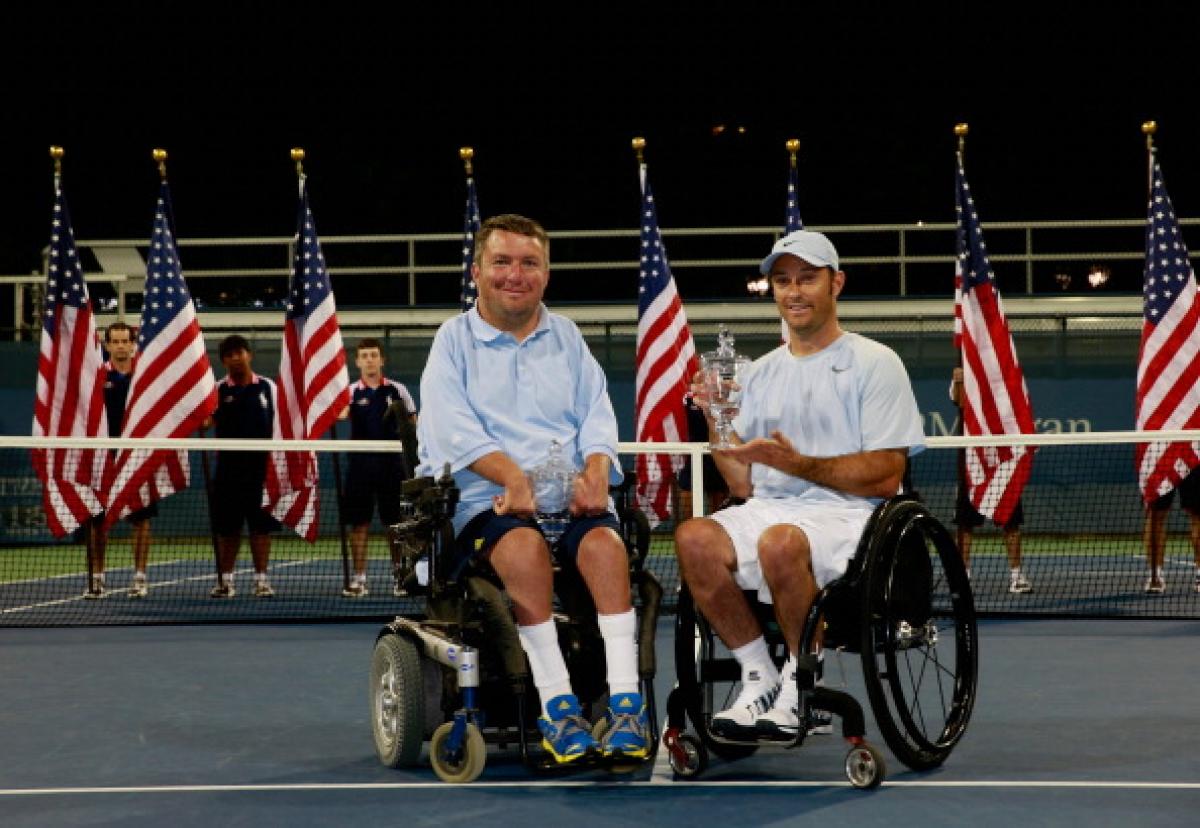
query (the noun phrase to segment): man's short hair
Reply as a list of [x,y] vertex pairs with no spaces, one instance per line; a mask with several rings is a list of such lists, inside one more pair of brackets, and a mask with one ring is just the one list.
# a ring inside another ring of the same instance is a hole
[[475,257],[475,263],[480,264],[490,236],[494,231],[498,230],[534,238],[540,243],[548,266],[549,262],[549,237],[544,228],[535,220],[516,214],[501,214],[487,219],[483,222],[476,236]]
[[231,334],[223,339],[220,343],[219,348],[219,357],[222,359],[238,350],[244,350],[248,352],[253,352],[250,344],[246,338],[238,334]]
[[359,340],[356,346],[355,351],[356,355],[363,350],[373,348],[379,350],[381,357],[385,356],[382,344],[378,339],[371,337],[367,337]]
[[132,327],[126,323],[121,321],[111,323],[105,330],[104,335],[104,340],[106,343],[111,341],[111,333],[114,331],[119,331],[123,330],[128,332],[131,340],[134,338]]

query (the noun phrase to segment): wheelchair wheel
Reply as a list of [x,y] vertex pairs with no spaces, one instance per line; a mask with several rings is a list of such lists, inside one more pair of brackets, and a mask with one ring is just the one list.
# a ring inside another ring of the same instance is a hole
[[668,750],[669,764],[677,778],[687,780],[698,778],[707,767],[708,762],[706,748],[697,738],[689,734],[683,734],[678,737],[679,756],[675,750]]
[[845,772],[848,779],[853,786],[860,789],[870,789],[878,787],[882,782],[886,774],[886,766],[883,756],[878,749],[864,740],[852,746],[845,759]]
[[430,761],[436,775],[444,782],[461,784],[473,782],[481,775],[486,763],[486,745],[480,730],[475,724],[466,724],[465,738],[461,749],[455,753],[451,753],[446,747],[446,742],[454,726],[453,722],[445,722],[435,730],[430,743]]
[[706,620],[696,610],[687,587],[680,590],[677,606],[675,638],[675,658],[677,679],[686,699],[685,709],[703,744],[711,753],[722,759],[730,761],[748,757],[756,751],[757,745],[730,744],[717,741],[710,732],[709,725],[712,715],[732,705],[740,690],[740,668],[724,647]]
[[947,530],[916,500],[890,504],[871,540],[863,599],[862,655],[866,688],[879,730],[897,758],[915,771],[941,766],[964,733],[971,715],[976,693],[978,649],[976,618],[969,581],[956,547]]
[[372,726],[377,754],[381,762],[388,767],[411,766],[417,762],[423,744],[425,727],[425,691],[420,654],[413,642],[399,635],[387,634],[380,638],[376,644],[372,660],[370,686],[370,703]]

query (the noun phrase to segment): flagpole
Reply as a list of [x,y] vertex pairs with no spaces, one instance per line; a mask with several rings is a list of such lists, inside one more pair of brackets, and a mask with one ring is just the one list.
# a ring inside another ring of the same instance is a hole
[[[338,513],[338,523],[343,575],[343,590],[348,590],[350,586],[350,553],[344,518],[344,495],[340,465],[340,458],[337,452],[332,452],[331,456]],[[298,186],[299,196],[303,196],[306,179],[303,164],[306,154],[304,148],[291,148],[290,156],[294,163],[298,180]],[[335,419],[328,433],[330,439],[337,439],[337,423]]]
[[1143,122],[1141,129],[1146,138],[1146,146],[1148,155],[1147,174],[1148,172],[1147,185],[1147,193],[1148,197],[1152,190],[1153,184],[1153,163],[1155,154],[1154,137],[1157,130],[1157,125],[1154,120]]
[[[87,590],[91,589],[95,572],[95,562],[97,542],[97,534],[102,524],[104,517],[103,513],[97,515],[93,515],[82,525],[85,550],[85,559],[87,574]],[[54,184],[56,195],[61,190],[62,162],[65,152],[61,146],[50,146],[49,155],[53,161],[54,177]],[[45,301],[49,301],[49,290],[47,294]]]
[[[957,384],[957,392],[954,396],[954,402],[958,409],[957,423],[955,429],[956,436],[962,436],[965,432],[963,397],[965,390],[965,378],[963,374],[962,350],[961,345],[956,350],[956,372],[960,378],[956,383],[952,378],[952,389]],[[966,122],[954,125],[954,133],[957,138],[957,161],[959,168],[965,173],[965,140],[969,130],[969,126]],[[966,448],[958,448],[957,453],[957,474],[959,491],[965,496],[967,489],[966,458]]]
[[[210,536],[213,549],[216,574],[219,581],[221,575],[220,566],[220,544],[213,517],[214,513],[213,504],[213,489],[210,472],[208,451],[200,451],[206,498],[208,506]],[[161,182],[166,183],[167,179],[166,163],[168,156],[167,151],[161,148],[153,148],[152,153],[152,158],[158,170]],[[208,429],[202,425],[198,431],[200,437],[206,437]]]

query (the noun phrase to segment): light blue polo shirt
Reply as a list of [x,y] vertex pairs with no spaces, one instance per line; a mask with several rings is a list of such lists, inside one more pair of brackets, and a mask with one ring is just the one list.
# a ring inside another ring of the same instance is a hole
[[540,306],[538,327],[522,342],[482,320],[477,307],[445,321],[437,332],[420,382],[421,416],[418,423],[420,475],[440,476],[447,462],[462,493],[453,526],[457,534],[471,517],[492,505],[493,496],[503,494],[503,488],[467,469],[469,465],[491,452],[502,452],[527,471],[544,461],[552,439],[562,444],[564,457],[581,470],[588,455],[606,454],[611,460],[610,484],[620,483],[622,476],[617,450],[617,424],[603,372],[573,321]]
[[[823,350],[807,356],[793,356],[785,344],[755,361],[744,385],[743,403],[732,425],[743,441],[770,436],[773,430],[781,431],[802,455],[823,458],[889,448],[905,448],[910,456],[924,450],[923,424],[906,370],[898,355],[886,346],[848,331]],[[752,465],[751,478],[755,498],[801,497],[804,502],[848,505],[880,502],[829,489],[761,464]]]

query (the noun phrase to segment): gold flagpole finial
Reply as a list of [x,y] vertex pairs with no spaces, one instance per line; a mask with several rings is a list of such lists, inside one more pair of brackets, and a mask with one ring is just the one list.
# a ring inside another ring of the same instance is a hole
[[166,181],[166,161],[168,156],[166,150],[159,148],[152,149],[152,159],[156,164],[161,178]]
[[54,171],[56,175],[61,174],[62,168],[62,159],[64,155],[64,149],[60,146],[52,145],[49,149],[49,154],[54,162]]
[[1141,129],[1146,138],[1147,149],[1152,151],[1154,147],[1154,135],[1157,130],[1157,123],[1152,120],[1143,123]]
[[969,125],[966,123],[957,123],[954,128],[954,133],[958,139],[958,146],[957,151],[961,161],[962,157],[965,153],[965,139],[969,131]]
[[642,137],[634,137],[631,143],[636,155],[637,160],[639,164],[644,164],[644,151],[646,144],[646,140]]
[[459,152],[460,158],[463,161],[466,175],[469,177],[473,175],[473,166],[472,162],[474,154],[474,149],[468,146],[460,148]]
[[800,146],[800,140],[793,138],[786,141],[785,145],[790,157],[790,165],[795,168],[797,164],[797,156]]
[[295,163],[297,175],[301,177],[304,177],[303,162],[306,155],[304,149],[300,148],[292,148],[290,151],[290,157]]

